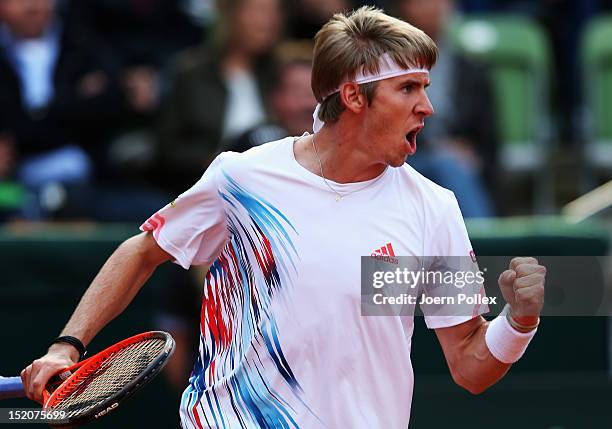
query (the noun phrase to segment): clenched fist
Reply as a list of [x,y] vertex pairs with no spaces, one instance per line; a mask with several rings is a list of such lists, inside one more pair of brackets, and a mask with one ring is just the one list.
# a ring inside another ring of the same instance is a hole
[[509,269],[503,272],[500,276],[498,282],[504,298],[511,308],[512,318],[521,325],[530,326],[537,324],[538,319],[544,303],[544,296],[546,268],[538,263],[537,259],[530,257],[518,257],[512,259],[509,265]]

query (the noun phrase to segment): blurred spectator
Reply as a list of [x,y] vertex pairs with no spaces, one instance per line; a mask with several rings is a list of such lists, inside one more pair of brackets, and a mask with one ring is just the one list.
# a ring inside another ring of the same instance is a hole
[[227,150],[241,152],[258,145],[288,136],[301,136],[305,131],[312,132],[312,114],[317,103],[311,89],[312,58],[313,44],[309,39],[299,41],[286,41],[280,44],[275,51],[274,60],[275,67],[273,80],[274,84],[267,98],[270,110],[271,121],[256,126],[239,137]]
[[170,56],[187,47],[199,43],[204,35],[205,30],[200,22],[193,19],[190,13],[195,7],[186,0],[90,0],[85,2],[76,0],[71,0],[67,13],[70,18],[81,22],[88,28],[102,37],[107,44],[112,47],[116,59],[123,68],[132,65],[149,65],[157,69],[163,67]]
[[164,72],[169,58],[184,48],[200,43],[205,33],[204,26],[207,20],[207,15],[212,13],[211,1],[200,1],[199,9],[194,1],[180,0],[171,1],[157,0],[91,0],[86,2],[70,1],[67,13],[70,19],[81,22],[98,35],[112,50],[121,88],[126,102],[125,109],[120,119],[113,124],[113,133],[108,149],[104,154],[104,179],[111,182],[126,181],[137,183],[154,173],[153,164],[157,149],[154,125],[158,116],[161,91],[164,86]]
[[237,136],[266,118],[266,107],[262,97],[271,83],[269,54],[280,37],[283,19],[280,0],[228,0],[220,3],[220,20],[213,47],[202,46],[191,49],[179,55],[175,65],[175,73],[163,108],[160,127],[161,151],[161,171],[168,172],[163,179],[163,184],[175,193],[183,192],[200,177],[217,152]]
[[453,191],[457,198],[464,217],[485,217],[493,215],[493,206],[483,180],[490,184],[495,183],[497,141],[495,124],[494,105],[489,77],[481,65],[474,63],[453,48],[446,38],[446,30],[454,10],[454,0],[429,0],[425,2],[417,0],[396,0],[395,11],[398,16],[426,32],[438,44],[439,54],[438,60],[430,73],[432,85],[427,90],[436,114],[426,120],[426,126],[418,136],[419,150],[407,161],[417,170],[435,182]]
[[[102,61],[98,48],[85,32],[71,28],[63,22],[55,12],[53,0],[0,0],[0,130],[1,162],[4,176],[13,174],[24,184],[36,192],[42,192],[49,184],[82,184],[88,182],[93,173],[93,166],[85,148],[96,148],[122,100],[113,82],[109,66]],[[38,204],[32,204],[27,215],[34,218],[45,216]],[[55,198],[49,201],[57,206],[61,199]]]
[[[82,27],[81,22],[62,19],[55,11],[56,2],[52,0],[0,0],[0,133],[0,174],[14,178],[27,187],[31,193],[24,206],[22,216],[31,219],[90,219],[106,221],[140,220],[166,202],[168,196],[123,181],[114,185],[99,186],[97,181],[108,164],[109,155],[108,140],[116,131],[115,126],[130,108],[117,74],[116,64],[110,51]],[[136,98],[136,103],[147,104],[145,93],[144,97]]]

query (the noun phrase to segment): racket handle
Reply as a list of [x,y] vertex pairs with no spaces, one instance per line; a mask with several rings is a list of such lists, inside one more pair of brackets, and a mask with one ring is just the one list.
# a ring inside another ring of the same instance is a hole
[[20,377],[4,377],[0,376],[0,400],[12,398],[17,398],[26,397],[25,393],[23,389],[23,385]]

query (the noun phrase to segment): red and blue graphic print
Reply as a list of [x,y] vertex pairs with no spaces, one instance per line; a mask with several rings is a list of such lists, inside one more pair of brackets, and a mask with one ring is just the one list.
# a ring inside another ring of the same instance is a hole
[[[298,233],[288,219],[271,204],[247,191],[229,176],[224,173],[224,185],[218,192],[226,204],[226,216],[231,238],[206,275],[201,313],[199,354],[181,402],[182,421],[184,426],[196,428],[269,428],[297,428],[295,403],[308,410],[301,398],[302,390],[283,352],[279,338],[279,328],[272,310],[273,301],[281,299],[291,284],[291,280],[295,272],[295,261],[298,256],[291,238]],[[293,398],[284,398],[279,389],[279,381],[285,397],[289,391]],[[277,373],[270,376],[270,368]]]

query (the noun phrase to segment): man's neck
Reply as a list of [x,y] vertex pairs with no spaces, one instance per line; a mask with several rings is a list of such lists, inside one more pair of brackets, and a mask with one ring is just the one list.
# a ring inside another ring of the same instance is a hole
[[224,71],[230,75],[237,72],[247,72],[251,71],[253,63],[253,59],[245,52],[241,50],[231,50],[224,58],[222,62],[222,67]]
[[22,42],[43,40],[52,37],[58,37],[61,23],[59,19],[53,18],[42,27],[39,28],[38,31],[30,33],[21,33],[12,29],[5,25],[0,24],[1,31],[14,43]]
[[370,180],[379,176],[386,168],[385,164],[373,162],[371,157],[366,150],[367,145],[360,133],[355,131],[357,127],[353,128],[337,123],[332,125],[327,125],[315,135],[311,135],[298,139],[294,148],[296,160],[305,168],[315,174],[337,183],[352,183]]

